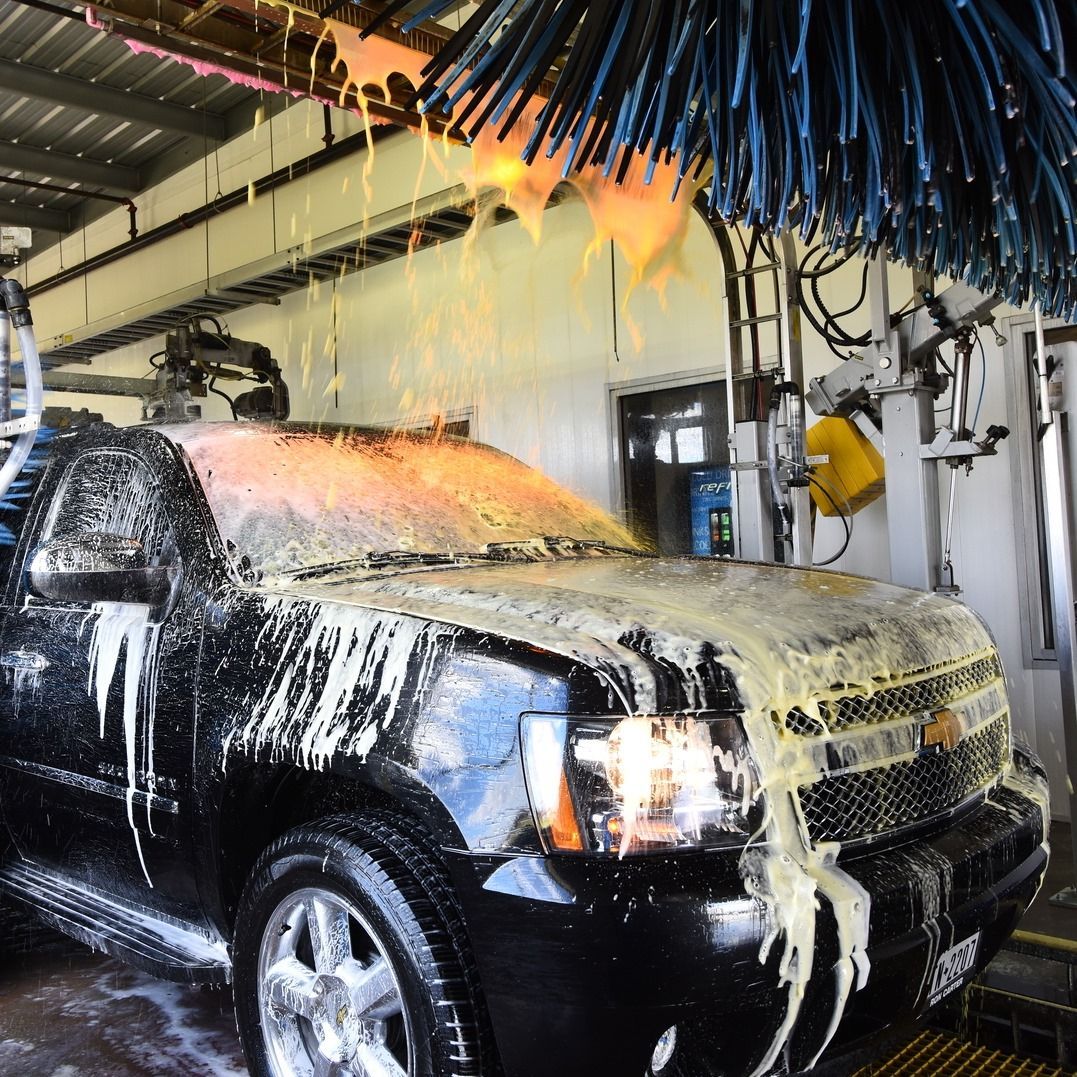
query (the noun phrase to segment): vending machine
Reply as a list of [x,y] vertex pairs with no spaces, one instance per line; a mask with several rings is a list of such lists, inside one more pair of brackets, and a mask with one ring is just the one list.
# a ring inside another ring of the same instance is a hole
[[690,505],[692,528],[692,553],[699,556],[715,556],[732,557],[735,552],[733,528],[732,493],[730,470],[728,466],[716,466],[706,469],[693,471],[688,475],[690,486]]

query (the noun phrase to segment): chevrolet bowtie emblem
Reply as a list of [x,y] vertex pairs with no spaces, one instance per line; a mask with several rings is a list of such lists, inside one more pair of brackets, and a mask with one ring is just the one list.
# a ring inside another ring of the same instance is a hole
[[962,729],[959,717],[951,710],[943,708],[932,712],[922,718],[919,733],[921,752],[928,753],[953,750],[960,742]]

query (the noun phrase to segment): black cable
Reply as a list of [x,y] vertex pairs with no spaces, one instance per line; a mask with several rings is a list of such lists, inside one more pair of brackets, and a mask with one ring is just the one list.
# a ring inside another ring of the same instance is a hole
[[851,540],[851,530],[848,519],[828,490],[809,473],[808,478],[811,483],[819,489],[841,519],[845,533],[844,542],[836,554],[824,561],[816,561],[812,563],[812,567],[824,567],[834,562],[844,555],[847,550]]
[[862,281],[860,291],[858,297],[851,306],[835,313],[831,316],[831,320],[835,320],[839,318],[847,316],[857,311],[863,304],[866,297],[867,290],[868,272],[871,264],[865,259],[862,275]]
[[215,384],[216,378],[214,377],[209,380],[207,387],[208,391],[225,399],[228,403],[234,420],[238,419],[233,399],[222,391],[215,388]]
[[148,360],[151,366],[155,370],[159,370],[165,364],[161,363],[159,364],[154,362],[153,360],[161,356],[166,356],[167,352],[164,349],[151,355]]
[[831,256],[831,251],[823,249],[822,245],[816,245],[809,254],[822,250],[823,252],[814,270],[804,272],[804,276],[810,279],[826,276],[838,270],[852,260],[857,252],[853,251],[838,258],[832,265],[825,268],[821,268],[823,260]]
[[827,345],[830,351],[838,358],[844,362],[850,359],[849,355],[838,350],[832,341],[829,334],[816,318],[807,303],[803,285],[803,280],[805,276],[805,267],[810,257],[820,248],[817,246],[810,249],[801,262],[794,279],[798,306],[808,321]]
[[[871,337],[870,330],[856,338],[844,330],[836,320],[839,315],[832,315],[826,306],[819,289],[819,280],[824,274],[818,271],[827,255],[825,253],[816,264],[816,271],[809,277],[811,293],[820,312],[823,316],[825,326],[832,326],[837,344],[849,347],[863,347],[870,343]],[[853,312],[862,305],[866,292],[869,263],[865,260],[861,294],[857,302],[851,307],[840,313],[846,315]],[[847,258],[837,265],[844,265]]]
[[985,349],[979,335],[978,331],[974,329],[974,339],[976,344],[979,348],[981,360],[981,381],[979,394],[971,428],[973,435],[975,432],[983,402],[986,382],[987,366]]
[[[822,326],[814,317],[809,319],[822,335],[834,346],[858,347],[866,345],[870,339],[870,333],[858,338],[853,337],[841,328],[827,309],[820,293],[818,282],[820,278],[834,272],[846,264],[851,259],[852,255],[845,256],[827,268],[822,268],[825,261],[830,255],[829,251],[823,250],[811,271],[805,268],[812,253],[821,249],[818,245],[800,264],[800,275],[809,280],[811,293],[824,319]],[[865,262],[862,297],[853,306],[842,313],[851,313],[862,304],[866,288],[867,263]],[[803,307],[803,287],[799,288],[798,294],[801,298]],[[828,325],[833,325],[833,333],[828,330]]]
[[[855,337],[842,328],[838,320],[859,311],[866,299],[870,262],[865,258],[860,289],[856,300],[848,307],[836,312],[829,311],[820,293],[818,280],[843,267],[854,257],[856,252],[852,251],[824,267],[824,263],[831,253],[817,244],[805,256],[798,269],[797,290],[798,303],[808,320],[827,344],[832,353],[845,360],[850,357],[839,348],[853,349],[867,346],[871,338],[870,331]],[[899,311],[890,315],[890,323],[893,328],[917,310],[914,297]],[[811,293],[822,317],[822,323],[808,308],[801,278],[809,280]],[[821,253],[812,270],[807,265],[812,256],[821,249]]]

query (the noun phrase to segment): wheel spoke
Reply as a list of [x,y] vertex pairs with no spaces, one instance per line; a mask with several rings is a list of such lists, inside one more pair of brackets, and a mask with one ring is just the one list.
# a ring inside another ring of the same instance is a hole
[[346,910],[326,895],[308,897],[304,902],[316,970],[320,973],[332,974],[352,958],[349,914]]
[[402,1012],[402,1000],[391,969],[386,959],[378,955],[366,969],[360,969],[350,983],[351,994],[357,1015],[361,1020],[382,1020]]
[[297,1018],[294,1014],[283,1012],[273,1007],[269,1007],[263,1019],[263,1026],[268,1031],[271,1026],[274,1031],[280,1057],[287,1060],[291,1071],[298,1077],[310,1077],[312,1070],[309,1055],[303,1042]]
[[264,983],[265,997],[276,1011],[305,1018],[314,1021],[318,997],[316,991],[318,975],[295,957],[285,957],[273,965],[267,972]]
[[363,1042],[358,1046],[353,1064],[353,1073],[366,1077],[407,1077],[407,1072],[392,1054],[386,1045],[382,1043]]
[[318,1052],[313,1059],[313,1077],[347,1077],[354,1072],[348,1064],[329,1060]]

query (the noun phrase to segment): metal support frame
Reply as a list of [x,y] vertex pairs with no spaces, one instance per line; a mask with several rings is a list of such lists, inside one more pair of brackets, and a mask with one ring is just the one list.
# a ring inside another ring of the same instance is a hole
[[735,423],[731,438],[734,503],[734,535],[737,556],[747,560],[774,561],[774,527],[770,485],[766,463],[768,427],[765,421],[743,421]]
[[[775,238],[780,248],[773,260],[739,270],[725,224],[713,221],[697,202],[697,209],[710,227],[723,268],[725,315],[726,392],[730,431],[729,441],[732,475],[732,509],[735,522],[734,543],[737,557],[754,560],[774,561],[774,529],[769,472],[767,468],[767,422],[736,421],[734,379],[743,367],[743,349],[740,330],[764,323],[777,324],[780,359],[780,380],[796,382],[802,394],[804,387],[799,310],[796,300],[796,255],[793,237],[788,231]],[[786,491],[792,518],[791,541],[786,544],[785,559],[805,567],[812,563],[812,542],[809,489],[793,486]],[[777,312],[742,316],[739,280],[767,273],[773,276]]]
[[[1040,446],[1055,634],[1055,651],[1059,670],[1066,765],[1069,779],[1070,822],[1077,824],[1077,793],[1073,783],[1077,776],[1077,623],[1075,608],[1077,597],[1077,567],[1074,544],[1077,533],[1074,526],[1072,496],[1073,476],[1069,474],[1068,416],[1064,404],[1061,411],[1052,411],[1047,386],[1049,375],[1042,314],[1038,309],[1035,313],[1037,366],[1040,380]],[[1052,904],[1077,908],[1077,881],[1076,877],[1067,888],[1050,898]],[[1077,378],[1077,340],[1063,345],[1073,362],[1073,369],[1068,376]],[[1074,861],[1077,865],[1077,825],[1072,825]]]
[[65,211],[0,201],[0,225],[28,228],[65,234],[69,233],[72,229],[71,215]]
[[921,458],[921,446],[931,441],[934,430],[934,392],[917,377],[916,371],[902,375],[899,385],[881,397],[881,411],[885,439],[886,499],[891,578],[893,582],[932,591],[941,581],[942,544],[937,461]]
[[0,59],[0,88],[28,96],[89,112],[104,114],[140,125],[187,135],[205,136],[215,141],[224,141],[227,132],[223,117],[194,108],[189,108],[25,64]]
[[68,195],[76,195],[82,198],[94,199],[104,201],[123,206],[128,211],[130,223],[129,234],[133,240],[138,235],[137,218],[137,207],[131,199],[123,196],[109,194],[101,192],[82,190],[74,190],[56,184],[9,177],[2,177],[0,181],[0,185],[7,184],[18,186],[28,189],[38,189]]
[[[802,411],[806,387],[804,379],[799,310],[796,297],[797,258],[795,245],[791,230],[785,230],[779,236],[781,267],[781,274],[778,291],[781,320],[780,335],[782,358],[786,379],[793,382],[799,387]],[[792,563],[803,566],[811,566],[813,550],[811,522],[811,500],[808,485],[787,487],[787,494],[792,514]]]
[[935,388],[925,383],[924,369],[902,363],[899,336],[891,327],[886,260],[878,258],[869,263],[869,296],[872,338],[869,363],[881,374],[874,389],[880,398],[887,478],[886,497],[891,580],[930,591],[941,581],[941,529],[938,477],[935,462],[921,458],[921,446],[931,442],[934,431]]
[[885,252],[881,252],[869,265],[869,296],[871,315],[871,343],[855,358],[847,360],[829,374],[813,380],[806,399],[817,415],[838,415],[850,418],[883,449],[886,468],[886,498],[891,581],[926,590],[942,588],[942,543],[937,464],[944,461],[954,465],[995,453],[994,444],[1009,431],[992,427],[983,441],[974,442],[966,430],[936,429],[933,402],[946,388],[947,378],[937,371],[933,354],[940,344],[976,326],[993,322],[991,312],[1000,301],[959,282],[935,297],[914,315],[891,327]]
[[[154,383],[151,379],[55,371],[43,371],[42,376],[43,389],[50,391],[103,395],[142,399],[149,395],[154,390]],[[25,381],[21,372],[15,372],[10,375],[10,387],[21,389],[25,387]]]
[[736,271],[733,250],[724,224],[715,224],[697,201],[695,207],[707,225],[715,242],[723,272],[723,288],[722,297],[725,314],[724,327],[725,383],[729,457],[731,471],[731,509],[734,523],[733,530],[734,556],[744,559],[748,557],[742,536],[741,520],[747,509],[741,493],[741,483],[736,464],[741,460],[741,449],[738,443],[734,385],[734,377],[739,372],[743,362],[740,333],[733,330],[732,325],[740,316],[739,278],[743,273]]

